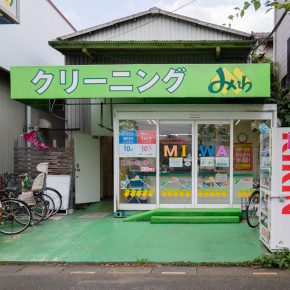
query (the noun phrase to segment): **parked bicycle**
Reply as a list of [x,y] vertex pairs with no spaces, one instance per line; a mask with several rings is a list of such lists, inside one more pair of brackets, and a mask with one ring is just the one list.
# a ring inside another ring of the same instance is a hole
[[8,235],[12,235],[20,233],[27,229],[31,223],[32,219],[32,214],[30,209],[28,205],[23,201],[19,200],[15,198],[7,198],[2,190],[0,193],[0,233]]
[[[51,187],[47,187],[46,184],[46,180],[48,172],[48,163],[41,163],[37,165],[37,170],[42,173],[38,175],[33,181],[33,182],[38,184],[36,189],[35,187],[33,191],[37,191],[37,193],[45,197],[45,199],[48,199],[51,204],[50,200],[53,199],[54,209],[50,208],[52,210],[52,214],[49,216],[52,216],[56,214],[61,209],[62,205],[62,197],[60,193],[55,189]],[[21,182],[24,184],[29,188],[32,182],[32,179],[26,172],[25,179]],[[46,198],[48,195],[50,198]],[[39,179],[38,182],[36,179]],[[32,187],[33,188],[33,184]]]
[[[13,197],[17,197],[28,204],[31,208],[33,224],[37,224],[44,220],[45,220],[56,214],[60,209],[62,205],[62,196],[56,189],[45,186],[48,169],[48,163],[41,163],[37,165],[37,169],[40,173],[33,181],[27,173],[17,176],[13,174],[6,175],[6,184],[5,188],[6,192],[6,196]],[[21,177],[21,186],[17,185],[17,180]]]
[[254,188],[255,188],[254,192],[250,195],[248,203],[246,207],[246,218],[248,225],[252,228],[254,228],[258,226],[260,222],[260,195],[259,184],[254,184]]

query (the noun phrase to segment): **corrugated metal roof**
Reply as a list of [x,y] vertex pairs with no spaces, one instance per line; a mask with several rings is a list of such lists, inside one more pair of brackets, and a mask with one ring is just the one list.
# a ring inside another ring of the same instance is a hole
[[184,21],[193,24],[216,30],[223,32],[240,36],[247,38],[251,38],[251,34],[237,30],[218,25],[206,22],[193,18],[174,13],[163,10],[156,7],[151,8],[151,9],[135,14],[106,23],[99,25],[83,30],[63,36],[57,38],[57,40],[67,40],[88,34],[96,32],[99,30],[108,28],[115,25],[119,25],[121,23],[148,15],[160,16],[165,15],[165,16]]

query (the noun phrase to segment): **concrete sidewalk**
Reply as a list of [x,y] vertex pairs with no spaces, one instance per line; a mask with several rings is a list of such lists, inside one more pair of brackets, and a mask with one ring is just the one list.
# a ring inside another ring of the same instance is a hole
[[35,228],[31,228],[19,235],[13,237],[5,236],[0,236],[0,261],[5,262],[116,262],[179,262],[204,263],[240,263],[253,260],[266,251],[259,240],[257,230],[250,229],[246,223],[234,224],[160,224],[153,225],[147,222],[137,222],[125,223],[122,219],[114,218],[107,204],[103,202],[103,207],[92,205],[86,210],[81,210],[72,215],[63,217],[58,220],[47,221]]
[[60,265],[56,264],[38,265],[15,264],[13,265],[0,265],[0,276],[4,274],[11,274],[20,276],[27,275],[53,275],[62,274],[90,276],[149,276],[160,276],[167,277],[180,276],[194,277],[192,276],[221,277],[245,277],[286,276],[290,279],[289,270],[269,269],[246,267],[219,267],[203,266],[193,267],[152,265],[142,266],[138,265],[132,266],[123,266],[109,265],[105,266],[81,264],[74,264]]
[[266,290],[289,289],[290,278],[289,271],[262,269],[257,269],[241,267],[173,267],[156,265],[152,266],[136,266],[132,267],[116,266],[101,266],[81,264],[75,265],[12,265],[0,266],[1,289],[6,289],[21,290],[25,289],[36,290],[40,289],[47,290],[55,289],[62,290],[72,289],[77,290],[91,289],[98,290],[110,290],[114,289],[123,290],[133,289],[146,290],[174,290],[178,289],[203,290],[222,290],[226,289],[245,290]]

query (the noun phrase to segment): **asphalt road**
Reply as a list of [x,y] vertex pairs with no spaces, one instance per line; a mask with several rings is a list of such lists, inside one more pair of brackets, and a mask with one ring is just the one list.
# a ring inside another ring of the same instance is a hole
[[192,289],[201,290],[217,290],[236,289],[271,290],[290,289],[290,271],[285,271],[248,268],[230,267],[196,267],[142,266],[105,266],[83,265],[0,265],[0,290],[21,290],[25,289],[30,290],[60,290],[64,289],[77,290],[90,289],[99,290],[110,290],[114,289],[129,290],[171,290],[175,289],[186,290]]

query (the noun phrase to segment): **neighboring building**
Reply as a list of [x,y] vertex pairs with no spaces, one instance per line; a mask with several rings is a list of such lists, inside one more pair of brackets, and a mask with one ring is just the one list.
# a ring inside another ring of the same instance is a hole
[[[114,208],[117,215],[122,215],[123,211],[144,210],[162,207],[173,208],[231,207],[238,206],[250,195],[254,181],[260,181],[259,158],[260,154],[258,125],[264,123],[264,127],[276,127],[276,106],[263,104],[270,95],[270,66],[266,64],[248,64],[248,55],[255,42],[251,34],[183,16],[156,8],[81,31],[62,36],[50,41],[50,45],[65,55],[67,67],[55,67],[19,68],[12,72],[12,88],[16,99],[57,99],[66,103],[66,118],[68,128],[80,128],[81,134],[71,135],[75,138],[76,182],[76,204],[99,200],[100,196],[110,194],[114,185]],[[39,77],[50,79],[44,88],[41,82],[30,83],[32,78],[39,81]],[[22,86],[27,88],[26,97],[21,90]],[[263,182],[269,182],[269,176],[264,175]],[[44,72],[40,76],[39,69]],[[101,165],[96,166],[101,159]]]
[[20,23],[19,10],[19,0],[0,0],[0,25],[3,24],[5,24]]
[[[60,34],[70,33],[76,30],[53,4],[50,0],[43,0],[33,1],[29,1],[21,1],[20,6],[20,24],[6,24],[0,25],[1,52],[0,55],[0,121],[1,125],[0,130],[0,173],[9,172],[13,172],[13,152],[14,140],[20,137],[26,125],[31,126],[38,126],[39,118],[43,118],[47,119],[53,124],[54,128],[64,128],[64,121],[51,115],[46,112],[28,107],[21,103],[11,100],[10,91],[10,67],[15,66],[52,65],[64,65],[64,57],[48,45],[48,40],[56,37]],[[39,107],[44,110],[48,111],[48,107]]]
[[[261,44],[258,48],[255,54],[261,61],[266,58],[271,59],[273,59],[273,37],[272,37],[264,43]],[[258,43],[259,43],[265,39],[269,34],[269,32],[260,32],[258,33],[252,32],[252,35],[257,44]]]
[[[277,80],[282,82],[282,86],[286,87],[290,87],[290,31],[289,26],[290,28],[290,14],[288,13],[277,30],[274,35],[274,61],[278,63],[278,69]],[[275,9],[274,14],[274,23],[277,23],[281,17],[284,11],[283,9]]]

